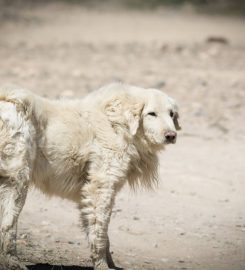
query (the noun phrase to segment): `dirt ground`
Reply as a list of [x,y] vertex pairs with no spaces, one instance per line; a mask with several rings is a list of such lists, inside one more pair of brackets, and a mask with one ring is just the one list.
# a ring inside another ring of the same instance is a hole
[[[71,97],[81,97],[92,90],[112,81],[120,81],[145,87],[157,87],[177,99],[180,107],[182,128],[176,145],[171,145],[160,156],[160,186],[155,192],[140,191],[135,194],[126,187],[119,195],[113,212],[110,233],[113,254],[117,264],[128,269],[171,270],[175,269],[212,270],[245,270],[245,20],[240,18],[197,14],[190,8],[180,10],[160,9],[153,11],[119,10],[103,8],[89,9],[75,4],[54,3],[26,7],[6,8],[0,7],[0,84],[16,84],[30,89],[42,95],[54,98],[62,96]],[[49,199],[35,190],[31,190],[19,221],[18,249],[21,260],[25,261],[32,270],[59,269],[92,269],[86,237],[79,227],[79,215],[75,205],[57,198]]]

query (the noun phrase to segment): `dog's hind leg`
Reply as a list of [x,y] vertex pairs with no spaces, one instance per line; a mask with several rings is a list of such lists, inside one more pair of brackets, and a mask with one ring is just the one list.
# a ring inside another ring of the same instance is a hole
[[24,205],[29,184],[31,179],[33,162],[35,157],[35,134],[34,129],[30,120],[23,112],[16,110],[16,105],[9,102],[0,102],[0,174],[0,270],[17,270],[28,269],[18,261],[16,251],[16,245],[17,223],[19,215]]
[[15,269],[13,270],[28,269],[18,261],[17,256],[16,246],[17,224],[18,218],[21,211],[25,202],[28,186],[21,178],[24,177],[21,172],[18,180],[23,183],[19,183],[16,185],[10,185],[5,183],[11,181],[16,181],[16,179],[10,179],[0,178],[0,203],[1,213],[0,236],[0,269],[2,270]]

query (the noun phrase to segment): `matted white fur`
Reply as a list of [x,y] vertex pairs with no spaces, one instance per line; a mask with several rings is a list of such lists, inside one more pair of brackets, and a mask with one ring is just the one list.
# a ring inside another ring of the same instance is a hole
[[174,101],[161,91],[154,89],[146,89],[120,84],[111,84],[91,93],[83,99],[71,100],[51,100],[40,97],[26,90],[14,88],[0,90],[0,212],[1,216],[0,225],[0,269],[26,269],[16,258],[16,251],[15,242],[16,232],[15,228],[19,214],[24,204],[28,187],[32,184],[48,195],[54,195],[73,200],[79,206],[83,227],[87,232],[95,269],[100,270],[115,268],[109,250],[108,226],[113,205],[116,194],[126,182],[133,188],[141,186],[151,189],[157,182],[157,169],[158,163],[157,152],[163,149],[165,144],[170,142],[174,143],[176,138],[176,129],[179,129],[177,107]]

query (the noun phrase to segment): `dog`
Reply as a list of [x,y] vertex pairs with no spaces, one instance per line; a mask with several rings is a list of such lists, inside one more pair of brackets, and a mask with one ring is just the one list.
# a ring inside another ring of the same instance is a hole
[[94,269],[99,270],[117,269],[111,257],[108,233],[108,226],[116,195],[126,182],[134,189],[140,186],[152,189],[157,183],[158,152],[164,149],[166,144],[176,143],[177,132],[180,128],[178,121],[178,108],[175,101],[160,90],[143,88],[117,83],[113,83],[89,94],[84,99],[51,100],[36,95],[26,90],[15,88],[4,88],[0,90],[0,238],[0,270],[21,269],[28,269],[18,260],[16,250],[16,229],[18,217],[24,205],[29,185],[33,185],[49,196],[57,196],[74,201],[79,207],[82,226],[87,232]]

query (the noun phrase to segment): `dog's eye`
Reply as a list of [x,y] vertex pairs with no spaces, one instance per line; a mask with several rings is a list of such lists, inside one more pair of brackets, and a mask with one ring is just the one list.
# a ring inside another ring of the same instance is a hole
[[147,114],[155,117],[158,115],[154,112],[150,112]]
[[174,112],[171,110],[169,114],[172,119],[174,116]]

